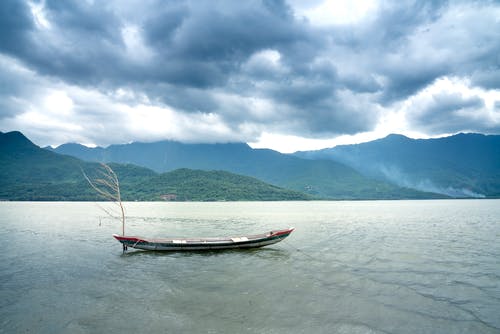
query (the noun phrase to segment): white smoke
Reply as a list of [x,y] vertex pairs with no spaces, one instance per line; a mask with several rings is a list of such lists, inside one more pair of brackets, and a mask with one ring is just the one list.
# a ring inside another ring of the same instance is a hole
[[451,186],[438,186],[432,181],[428,179],[412,180],[412,178],[403,172],[396,166],[381,165],[373,167],[376,169],[388,180],[400,186],[426,192],[430,192],[445,195],[454,198],[485,198],[485,194],[478,193],[466,188],[455,188]]

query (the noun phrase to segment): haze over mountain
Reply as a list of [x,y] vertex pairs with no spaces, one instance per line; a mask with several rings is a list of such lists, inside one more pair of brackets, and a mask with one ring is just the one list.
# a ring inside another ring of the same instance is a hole
[[368,176],[392,182],[398,185],[419,190],[439,193],[454,197],[500,197],[500,136],[496,135],[468,134],[461,133],[453,136],[434,139],[413,139],[400,135],[390,135],[385,138],[361,144],[338,146],[331,148],[315,151],[296,152],[296,156],[312,159],[329,159],[341,162]]
[[208,170],[223,170],[257,178],[266,182],[287,188],[326,198],[343,199],[357,199],[434,198],[436,194],[427,194],[393,185],[388,183],[367,178],[346,165],[334,161],[324,160],[308,160],[266,149],[253,149],[246,144],[241,143],[223,144],[187,144],[171,141],[162,141],[151,143],[136,143],[117,145],[112,145],[106,148],[90,148],[77,144],[66,144],[53,149],[58,153],[71,155],[88,161],[103,162],[129,163],[149,168],[159,172],[170,171],[179,168],[186,168]]

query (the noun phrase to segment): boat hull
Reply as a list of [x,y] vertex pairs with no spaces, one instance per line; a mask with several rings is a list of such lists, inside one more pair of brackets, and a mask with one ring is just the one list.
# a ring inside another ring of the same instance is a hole
[[294,229],[290,229],[280,230],[256,235],[236,237],[218,238],[182,238],[160,239],[151,239],[133,236],[124,236],[114,235],[112,236],[125,246],[137,249],[157,251],[195,251],[214,250],[235,249],[256,248],[270,245],[281,241],[290,235]]

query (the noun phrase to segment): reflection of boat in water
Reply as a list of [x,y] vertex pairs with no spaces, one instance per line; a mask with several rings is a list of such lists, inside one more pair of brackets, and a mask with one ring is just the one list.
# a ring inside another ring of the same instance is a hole
[[279,230],[253,235],[234,237],[195,238],[177,238],[151,239],[134,236],[122,236],[114,234],[113,237],[123,244],[124,250],[129,247],[146,250],[169,251],[189,251],[212,250],[234,249],[245,248],[255,248],[270,245],[281,241],[287,237],[293,232],[294,228]]

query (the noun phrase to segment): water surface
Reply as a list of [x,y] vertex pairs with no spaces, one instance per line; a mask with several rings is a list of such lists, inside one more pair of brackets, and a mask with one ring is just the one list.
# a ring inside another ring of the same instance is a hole
[[0,332],[11,333],[161,333],[500,333],[500,200],[495,200],[415,201],[184,203],[127,203],[127,234],[156,237],[169,236],[212,236],[256,233],[295,225],[296,231],[282,243],[256,250],[197,253],[166,253],[134,251],[122,255],[121,246],[110,235],[121,232],[120,224],[106,215],[98,206],[113,207],[108,203],[0,203],[0,240],[2,247],[0,262]]

